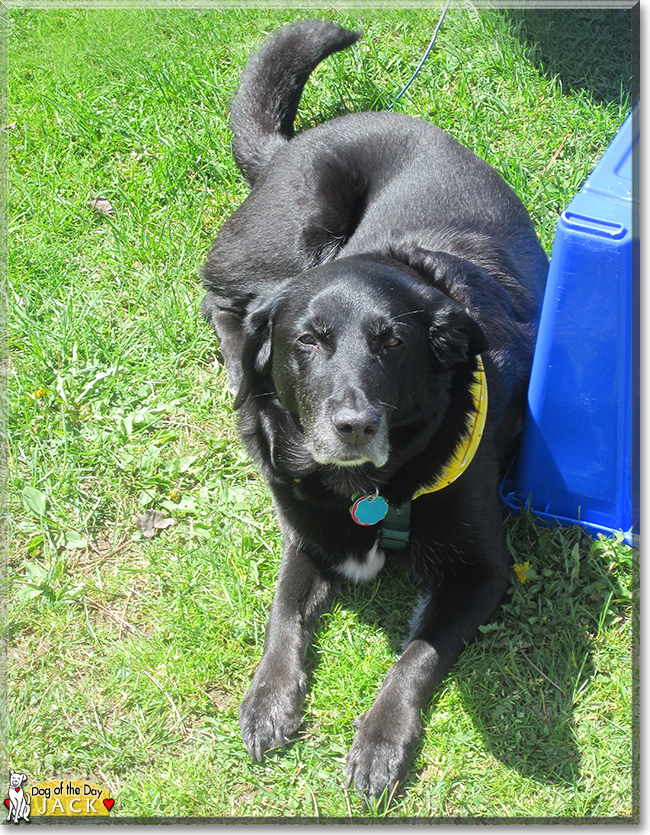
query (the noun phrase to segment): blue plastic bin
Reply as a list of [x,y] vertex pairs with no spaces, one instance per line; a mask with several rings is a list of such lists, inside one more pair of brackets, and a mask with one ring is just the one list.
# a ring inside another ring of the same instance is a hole
[[520,450],[501,486],[501,498],[515,513],[528,503],[540,521],[583,526],[590,534],[623,532],[629,544],[639,545],[639,298],[638,170],[639,124],[637,105],[576,197],[560,217],[556,230],[528,394],[528,405]]

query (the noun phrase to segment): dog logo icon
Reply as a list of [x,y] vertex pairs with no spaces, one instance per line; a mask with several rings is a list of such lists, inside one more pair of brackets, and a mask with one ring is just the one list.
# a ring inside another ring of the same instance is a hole
[[31,800],[30,795],[23,790],[23,784],[27,779],[27,775],[22,773],[16,772],[10,769],[9,790],[9,797],[4,801],[10,810],[6,820],[10,820],[13,813],[15,823],[18,823],[21,818],[29,823],[30,804]]

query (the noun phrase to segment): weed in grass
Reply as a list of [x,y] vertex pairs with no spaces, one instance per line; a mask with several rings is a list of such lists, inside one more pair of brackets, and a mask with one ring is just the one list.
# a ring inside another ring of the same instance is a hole
[[[47,9],[10,11],[7,123],[17,124],[4,134],[10,183],[6,355],[3,361],[8,492],[5,509],[6,599],[3,641],[9,708],[3,730],[3,762],[35,779],[81,775],[107,786],[116,800],[112,816],[360,816],[361,800],[343,787],[342,765],[353,736],[352,721],[372,704],[380,682],[401,646],[418,589],[390,567],[375,584],[346,588],[319,630],[309,656],[311,676],[304,723],[296,743],[259,764],[248,761],[240,740],[237,711],[260,653],[280,555],[280,540],[268,495],[238,441],[216,344],[198,313],[202,294],[198,273],[216,229],[247,193],[231,158],[226,106],[244,61],[266,32],[302,14],[292,10],[192,10]],[[462,656],[425,716],[426,731],[406,783],[386,806],[365,813],[395,817],[632,817],[632,608],[635,552],[615,540],[592,542],[576,530],[546,530],[526,517],[505,524],[514,563],[530,563],[523,584],[513,568],[511,591],[494,621]],[[468,6],[450,8],[431,57],[396,109],[434,121],[497,167],[521,195],[549,252],[559,211],[568,203],[624,120],[630,90],[625,48],[629,11],[567,11],[561,46],[555,10],[477,10]],[[385,107],[407,80],[429,41],[436,9],[322,12],[365,34],[358,47],[328,59],[309,82],[299,116],[300,129],[342,112]],[[177,523],[149,538],[139,534],[132,517],[156,510]],[[98,214],[88,202],[102,196],[114,212]]]

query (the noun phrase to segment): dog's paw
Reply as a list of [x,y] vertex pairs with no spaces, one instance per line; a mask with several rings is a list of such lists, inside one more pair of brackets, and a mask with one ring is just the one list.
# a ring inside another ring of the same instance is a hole
[[408,770],[410,757],[420,735],[421,725],[419,713],[399,703],[380,697],[368,712],[354,722],[356,732],[345,765],[346,788],[352,785],[367,798],[378,799],[384,794],[388,799],[398,784],[404,780]]
[[259,668],[254,680],[240,707],[239,714],[240,728],[244,744],[251,758],[259,762],[269,750],[284,747],[290,741],[302,722],[302,705],[304,693],[304,684],[302,677],[294,678],[272,674],[266,677]]

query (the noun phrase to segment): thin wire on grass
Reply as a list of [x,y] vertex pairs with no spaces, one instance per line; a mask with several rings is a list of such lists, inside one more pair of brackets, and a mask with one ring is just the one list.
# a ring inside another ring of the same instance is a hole
[[420,62],[407,83],[396,97],[392,103],[387,109],[388,111],[392,110],[394,106],[401,98],[408,89],[419,73],[428,57],[435,43],[436,39],[445,17],[450,4],[451,0],[446,0],[446,2],[441,15],[430,42]]

